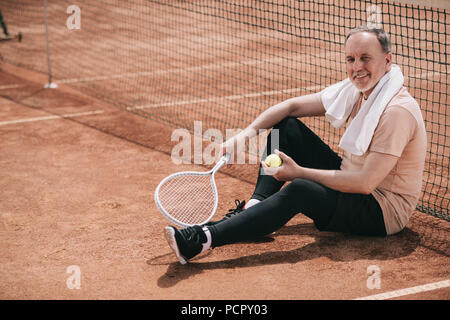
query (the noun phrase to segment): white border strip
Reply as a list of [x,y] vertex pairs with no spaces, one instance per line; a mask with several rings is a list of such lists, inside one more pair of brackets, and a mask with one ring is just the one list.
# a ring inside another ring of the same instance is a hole
[[105,111],[101,110],[97,110],[93,111],[79,113],[76,113],[61,115],[46,116],[30,118],[5,121],[0,122],[0,126],[4,125],[31,122],[50,120],[65,118],[70,118],[84,116],[99,114],[103,113]]
[[215,102],[223,100],[238,100],[248,98],[255,98],[265,96],[279,95],[284,94],[288,94],[297,92],[305,90],[308,91],[315,91],[320,90],[326,87],[322,85],[313,86],[297,88],[278,90],[268,91],[262,92],[250,93],[238,95],[234,95],[219,97],[215,97],[202,99],[192,100],[176,101],[164,103],[154,104],[150,104],[137,106],[127,107],[127,110],[139,110],[151,108],[167,107],[172,106],[177,106],[191,104],[197,104],[204,103]]
[[12,89],[17,88],[23,87],[26,85],[20,84],[12,84],[10,85],[6,85],[0,86],[0,90]]
[[450,287],[450,279],[444,281],[436,282],[418,286],[383,293],[354,299],[352,300],[383,300],[395,298],[408,295],[429,291]]
[[148,71],[134,72],[101,76],[97,76],[56,80],[55,82],[63,84],[78,83],[83,82],[104,81],[125,78],[152,76],[158,76],[170,74],[211,70],[223,68],[240,68],[243,66],[253,66],[268,63],[274,63],[281,62],[287,59],[294,61],[301,61],[310,56],[317,59],[331,58],[339,55],[343,55],[345,53],[338,51],[331,51],[327,52],[322,52],[315,55],[304,53],[288,56],[271,57],[262,59],[254,59],[243,61],[233,61],[222,63],[215,63],[204,65],[190,67],[166,69],[160,70]]
[[445,9],[449,10],[450,8],[450,2],[447,0],[429,0],[425,1],[421,0],[396,0],[402,3],[417,5],[422,6],[432,7],[440,9]]

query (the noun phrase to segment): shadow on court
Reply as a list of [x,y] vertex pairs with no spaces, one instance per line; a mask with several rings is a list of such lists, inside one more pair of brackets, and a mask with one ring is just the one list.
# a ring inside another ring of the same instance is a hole
[[208,270],[244,268],[287,263],[292,264],[321,257],[325,257],[337,262],[357,261],[362,259],[389,260],[407,256],[413,252],[421,242],[419,234],[408,228],[395,235],[384,238],[371,238],[331,232],[321,232],[316,229],[313,223],[285,226],[274,235],[255,240],[255,242],[274,242],[273,249],[277,248],[276,237],[293,235],[314,237],[315,241],[292,250],[284,251],[276,251],[247,255],[236,258],[211,262],[201,262],[205,255],[199,257],[184,265],[174,262],[175,256],[171,253],[160,256],[147,261],[148,265],[157,264],[167,264],[168,268],[165,274],[158,279],[158,286],[162,288],[171,287],[184,280]]

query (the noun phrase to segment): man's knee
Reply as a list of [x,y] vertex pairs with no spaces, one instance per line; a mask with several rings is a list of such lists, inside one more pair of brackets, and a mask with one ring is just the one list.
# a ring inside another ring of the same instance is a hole
[[273,127],[274,129],[278,130],[279,136],[284,137],[289,140],[300,140],[297,142],[301,142],[302,137],[309,131],[308,127],[300,120],[294,117],[286,117]]
[[303,195],[306,193],[309,193],[313,186],[314,182],[304,179],[299,178],[292,180],[284,189],[284,190],[287,194],[296,196]]
[[281,130],[282,129],[287,129],[296,128],[300,125],[303,125],[303,123],[297,118],[290,116],[288,116],[276,124],[276,125],[272,128]]

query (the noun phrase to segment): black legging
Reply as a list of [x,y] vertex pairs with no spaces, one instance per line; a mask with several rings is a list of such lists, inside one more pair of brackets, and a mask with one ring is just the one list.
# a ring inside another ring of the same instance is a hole
[[[243,241],[270,234],[283,226],[293,217],[300,212],[311,218],[319,230],[340,231],[367,235],[382,236],[386,235],[381,209],[372,195],[352,194],[340,192],[326,187],[316,182],[304,179],[295,179],[283,188],[284,183],[270,176],[261,174],[261,165],[253,197],[262,201],[257,204],[228,219],[209,227],[212,235],[212,247]],[[320,169],[339,169],[342,159],[333,151],[323,141],[298,119],[289,116],[272,128],[278,130],[279,140],[279,146],[271,146],[271,131],[266,148],[266,154],[272,153],[275,147],[289,156],[301,166]]]

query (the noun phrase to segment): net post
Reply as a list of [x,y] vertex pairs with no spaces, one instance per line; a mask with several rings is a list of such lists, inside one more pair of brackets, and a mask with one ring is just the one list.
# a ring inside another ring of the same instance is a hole
[[58,86],[57,84],[52,82],[51,58],[50,49],[49,39],[48,20],[48,5],[47,0],[44,0],[44,17],[45,23],[46,43],[47,56],[48,76],[48,83],[44,85],[44,88],[57,88]]

